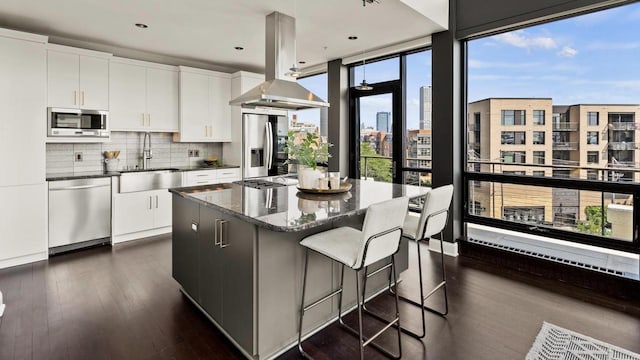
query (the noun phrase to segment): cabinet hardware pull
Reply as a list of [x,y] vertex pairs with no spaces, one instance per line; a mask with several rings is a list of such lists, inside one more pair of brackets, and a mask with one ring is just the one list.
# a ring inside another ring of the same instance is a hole
[[156,197],[156,210],[159,206],[159,199],[158,195],[154,196]]
[[81,105],[84,105],[85,103],[84,91],[81,91]]
[[192,221],[191,226],[192,231],[197,232],[198,230],[198,223],[194,222],[193,223]]
[[78,104],[77,103],[77,91],[73,91],[74,105]]
[[218,224],[220,220],[221,219],[215,219],[214,224],[214,245],[216,246],[220,245],[220,242],[218,240]]
[[152,207],[152,196],[149,196],[149,208],[151,211]]
[[220,234],[220,239],[219,244],[220,248],[225,248],[230,245],[228,244],[224,244],[223,231],[224,228],[223,225],[228,222],[224,220],[220,220],[220,230],[219,228]]
[[152,114],[148,113],[148,125],[150,128],[151,124],[151,115]]
[[145,124],[145,115],[144,113],[140,114],[142,115],[142,125],[144,128]]

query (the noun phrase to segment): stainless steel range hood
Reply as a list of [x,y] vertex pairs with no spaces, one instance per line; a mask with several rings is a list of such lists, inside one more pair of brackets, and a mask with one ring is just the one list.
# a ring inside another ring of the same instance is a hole
[[290,74],[290,68],[296,64],[295,43],[295,19],[279,12],[274,12],[266,16],[266,26],[265,73],[266,81],[229,102],[230,105],[241,105],[245,107],[251,107],[262,106],[296,110],[311,108],[328,107],[328,103],[307,89],[298,84]]

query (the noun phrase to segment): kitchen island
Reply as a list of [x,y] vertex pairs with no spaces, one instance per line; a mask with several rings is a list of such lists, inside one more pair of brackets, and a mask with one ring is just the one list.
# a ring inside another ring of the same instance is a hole
[[[238,184],[222,184],[173,189],[173,256],[172,263],[173,277],[182,285],[182,290],[247,357],[253,359],[269,359],[277,356],[296,343],[303,270],[304,250],[298,243],[306,236],[340,226],[352,226],[360,230],[368,205],[401,196],[416,198],[425,194],[430,188],[367,181],[349,180],[353,188],[347,193],[328,195],[318,195],[299,192],[295,185],[266,188],[254,188]],[[313,300],[328,293],[339,285],[339,266],[325,257],[312,253],[309,258],[307,298]],[[337,299],[319,305],[305,316],[304,334],[312,334],[337,318]],[[344,309],[355,307],[354,277],[352,272],[345,275]],[[368,280],[368,296],[374,295],[388,286],[388,277],[382,274]],[[403,241],[397,261],[398,271],[406,270],[408,261],[407,243]]]

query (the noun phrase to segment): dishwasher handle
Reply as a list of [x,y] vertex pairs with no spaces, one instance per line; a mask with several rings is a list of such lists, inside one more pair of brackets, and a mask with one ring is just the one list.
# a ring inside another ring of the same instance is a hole
[[51,188],[48,190],[52,191],[71,190],[85,189],[94,188],[106,187],[110,187],[110,185],[108,184],[101,184],[97,185],[84,185],[72,186],[57,188]]

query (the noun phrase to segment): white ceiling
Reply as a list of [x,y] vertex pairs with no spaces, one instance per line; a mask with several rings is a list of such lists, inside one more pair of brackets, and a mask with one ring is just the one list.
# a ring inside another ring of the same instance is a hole
[[[32,32],[50,36],[50,42],[72,45],[82,43],[110,46],[114,54],[119,55],[117,49],[133,49],[148,53],[218,65],[231,69],[263,72],[264,65],[265,16],[275,10],[296,17],[298,60],[306,61],[306,66],[320,64],[332,60],[426,36],[444,30],[439,12],[428,18],[405,4],[406,0],[381,0],[377,3],[363,7],[361,0],[105,0],[1,0],[0,5],[0,27]],[[144,30],[134,27],[135,22],[148,24],[149,28]],[[438,0],[432,2],[442,4],[440,11],[448,6],[448,1]],[[347,40],[350,35],[358,35],[358,41]],[[245,51],[234,50],[235,46],[243,46]]]

